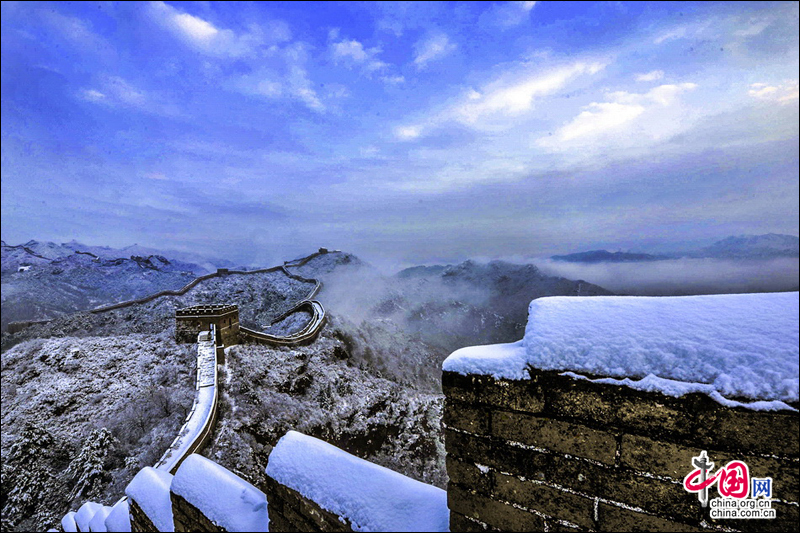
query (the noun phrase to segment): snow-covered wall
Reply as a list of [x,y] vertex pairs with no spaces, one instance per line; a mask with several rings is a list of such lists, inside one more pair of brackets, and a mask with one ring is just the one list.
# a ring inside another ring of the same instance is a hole
[[691,392],[705,392],[721,402],[738,398],[772,403],[752,405],[756,409],[787,409],[785,402],[798,402],[800,343],[800,300],[797,292],[784,293],[665,297],[542,297],[531,302],[525,336],[521,343],[467,348],[454,352],[443,364],[444,370],[463,374],[480,374],[509,379],[527,379],[529,367],[544,370],[558,370],[630,380],[622,384],[678,396]]
[[192,408],[183,426],[170,446],[155,465],[157,469],[174,474],[184,458],[201,448],[211,436],[216,422],[218,395],[218,380],[217,363],[216,332],[213,328],[211,332],[203,332],[199,334],[197,342],[198,346],[196,392]]
[[267,470],[268,482],[267,491],[271,531],[448,531],[447,495],[443,490],[417,481],[385,468],[360,459],[318,439],[291,430],[280,440],[271,453]]
[[[533,302],[525,340],[513,344],[462,349],[454,353],[443,365],[444,415],[451,531],[480,531],[487,527],[515,531],[573,528],[602,531],[650,530],[670,531],[725,527],[735,530],[794,530],[798,522],[798,466],[800,459],[800,414],[797,410],[798,293],[778,294],[680,298],[544,298]],[[749,478],[772,479],[774,520],[712,520],[709,507],[702,507],[696,495],[683,489],[683,480],[694,468],[692,460],[704,450],[717,469],[737,459],[749,466]],[[722,391],[742,401],[723,397]]]

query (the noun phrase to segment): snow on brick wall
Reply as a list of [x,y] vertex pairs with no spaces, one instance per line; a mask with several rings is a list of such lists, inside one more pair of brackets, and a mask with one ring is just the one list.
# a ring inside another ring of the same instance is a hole
[[519,343],[464,348],[455,352],[444,361],[443,370],[466,374],[478,374],[510,379],[528,379],[528,365],[541,370],[561,370],[627,379],[609,382],[647,390],[658,390],[674,397],[691,392],[705,392],[723,404],[731,397],[765,401],[749,405],[750,408],[769,410],[790,408],[785,402],[798,402],[798,367],[800,328],[798,292],[786,293],[670,297],[552,297],[535,299],[530,305],[525,337]]
[[228,531],[268,531],[269,519],[267,515],[267,502],[265,494],[252,485],[221,466],[199,455],[194,454],[187,457],[176,472],[171,484],[172,493],[179,496],[199,511],[212,522]]
[[126,488],[125,492],[132,502],[136,504],[159,531],[166,532],[174,531],[172,515],[172,506],[170,496],[170,486],[173,476],[166,472],[150,467],[146,467],[139,471]]
[[327,443],[291,430],[280,440],[271,453],[266,473],[272,480],[297,492],[323,509],[339,516],[342,521],[349,522],[355,531],[447,531],[449,522],[446,492],[440,489],[417,481],[349,454]]

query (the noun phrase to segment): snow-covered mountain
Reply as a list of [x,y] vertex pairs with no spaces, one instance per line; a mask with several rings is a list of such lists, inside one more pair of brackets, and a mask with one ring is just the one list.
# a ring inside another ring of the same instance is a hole
[[3,242],[0,248],[2,272],[2,329],[11,321],[40,320],[116,302],[140,297],[167,289],[178,289],[206,270],[196,264],[168,259],[162,255],[136,255],[120,256],[107,249],[105,255],[99,255],[92,251],[77,248],[74,243],[60,244],[30,241],[22,245],[11,246]]

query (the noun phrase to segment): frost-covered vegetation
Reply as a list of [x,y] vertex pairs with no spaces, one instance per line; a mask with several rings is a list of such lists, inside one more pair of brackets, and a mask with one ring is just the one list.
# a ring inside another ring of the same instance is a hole
[[227,351],[220,420],[213,444],[204,454],[252,482],[259,484],[271,449],[286,432],[293,429],[322,439],[358,456],[390,468],[416,479],[442,487],[446,484],[443,443],[440,423],[443,400],[441,395],[417,390],[394,381],[376,376],[376,370],[363,362],[354,362],[335,321],[327,326],[316,342],[308,346],[291,348],[244,345],[231,348]]
[[155,335],[136,334],[111,337],[40,339],[24,342],[2,354],[2,510],[3,530],[41,530],[56,524],[70,508],[75,509],[87,499],[110,504],[122,494],[125,486],[142,466],[154,463],[176,435],[191,406],[194,393],[195,350],[193,345],[177,345],[168,332]]

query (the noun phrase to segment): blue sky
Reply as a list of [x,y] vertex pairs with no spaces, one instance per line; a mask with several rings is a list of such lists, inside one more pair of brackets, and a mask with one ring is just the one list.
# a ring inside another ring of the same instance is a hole
[[122,246],[134,243],[224,256],[243,263],[271,263],[324,246],[351,251],[377,263],[405,264],[478,258],[516,258],[596,248],[626,249],[702,243],[738,233],[798,233],[798,3],[588,3],[582,2],[426,3],[92,3],[2,2],[2,238],[12,243],[35,239]]

